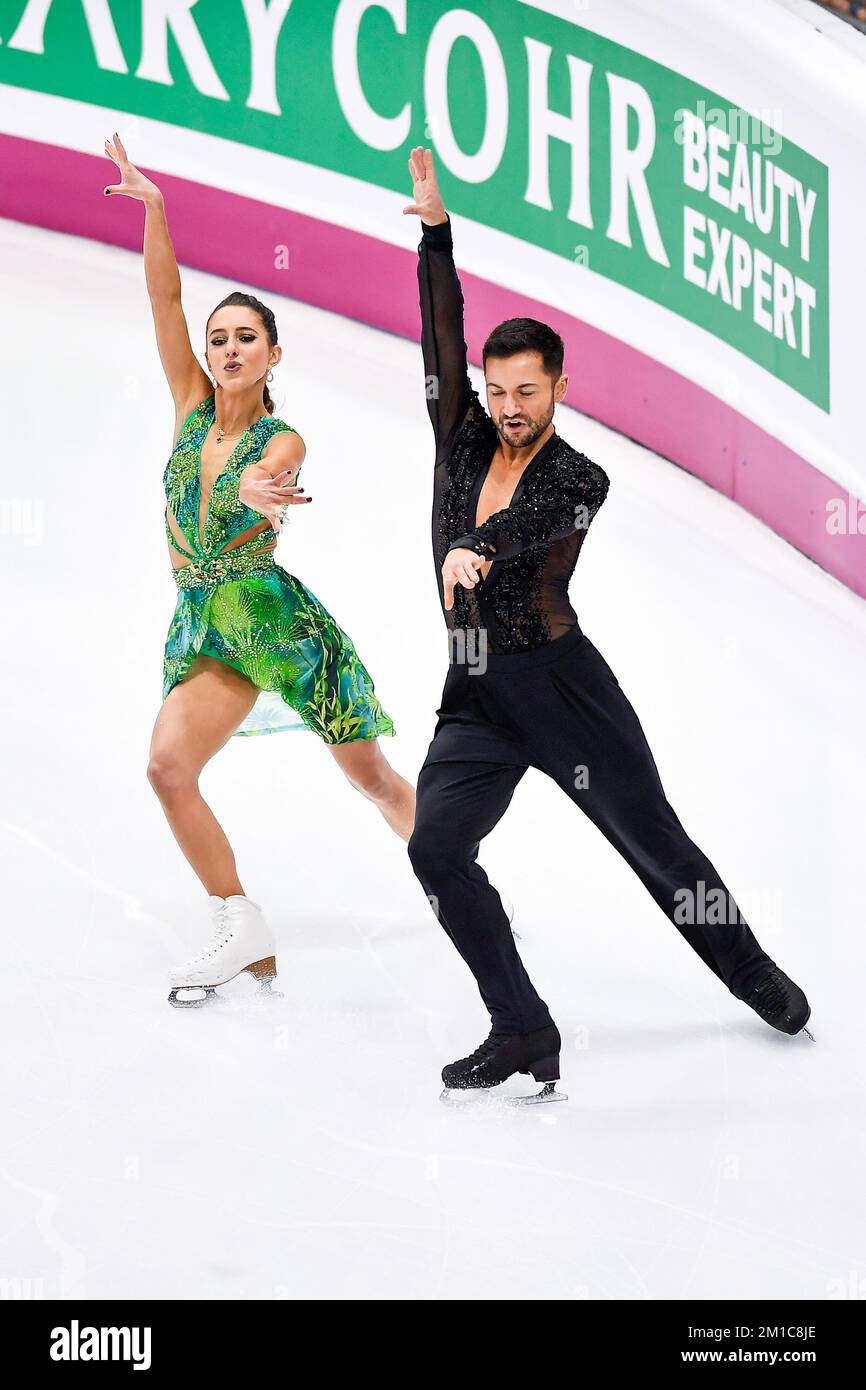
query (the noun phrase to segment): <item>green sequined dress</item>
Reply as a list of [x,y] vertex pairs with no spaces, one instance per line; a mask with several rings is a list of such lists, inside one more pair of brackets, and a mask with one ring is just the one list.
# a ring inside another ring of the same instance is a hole
[[[164,471],[166,535],[171,546],[191,562],[172,570],[179,594],[164,648],[163,701],[201,651],[242,671],[261,691],[252,711],[234,733],[239,736],[307,728],[331,745],[395,733],[393,722],[380,705],[371,678],[350,639],[310,590],[273,560],[273,552],[261,550],[275,535],[270,526],[232,548],[231,540],[263,521],[263,516],[240,501],[238,491],[242,470],[259,460],[267,442],[277,433],[292,429],[284,421],[264,414],[243,434],[216,479],[208,501],[203,538],[199,533],[202,446],[215,415],[213,394],[196,406],[186,420]],[[169,523],[169,508],[177,522],[177,534]]]

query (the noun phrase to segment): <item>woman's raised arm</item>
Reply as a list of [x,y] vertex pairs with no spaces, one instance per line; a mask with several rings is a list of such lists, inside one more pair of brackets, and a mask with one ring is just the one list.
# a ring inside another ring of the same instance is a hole
[[116,131],[113,140],[105,141],[105,152],[116,164],[121,174],[121,183],[104,188],[107,195],[120,194],[138,199],[145,204],[144,261],[146,283],[153,314],[159,355],[174,400],[176,413],[175,443],[184,421],[193,407],[213,392],[213,385],[194,354],[181,301],[181,283],[177,263],[167,225],[162,193],[157,186],[131,163]]

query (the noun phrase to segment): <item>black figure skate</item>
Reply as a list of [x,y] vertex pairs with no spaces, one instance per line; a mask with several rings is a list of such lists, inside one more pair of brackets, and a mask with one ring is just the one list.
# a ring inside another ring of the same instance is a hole
[[766,1022],[776,1029],[790,1035],[804,1031],[811,1040],[816,1040],[805,1026],[810,1017],[811,1010],[804,992],[775,964],[743,1000],[750,1007]]
[[487,1039],[469,1056],[446,1066],[441,1073],[446,1089],[440,1097],[445,1103],[452,1103],[466,1093],[496,1087],[516,1073],[531,1075],[542,1085],[542,1091],[529,1096],[507,1097],[508,1104],[533,1104],[567,1099],[567,1095],[554,1089],[560,1075],[559,1060],[561,1037],[555,1024],[528,1033],[513,1035],[492,1030]]

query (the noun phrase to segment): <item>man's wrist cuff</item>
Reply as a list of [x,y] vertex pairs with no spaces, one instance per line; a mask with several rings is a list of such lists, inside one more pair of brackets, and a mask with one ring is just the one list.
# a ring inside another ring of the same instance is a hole
[[422,232],[424,240],[435,245],[447,246],[452,244],[452,235],[450,216],[445,222],[437,224],[427,224],[422,222]]
[[496,555],[496,550],[486,539],[476,533],[470,533],[455,540],[448,549],[461,548],[466,548],[471,550],[487,559],[493,559]]

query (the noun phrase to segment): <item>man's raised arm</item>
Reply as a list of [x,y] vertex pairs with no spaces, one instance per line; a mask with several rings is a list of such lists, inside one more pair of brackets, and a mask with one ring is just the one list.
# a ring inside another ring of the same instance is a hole
[[427,404],[435,436],[437,462],[447,455],[456,432],[465,417],[473,391],[467,369],[467,350],[464,338],[462,290],[453,259],[451,225],[438,189],[431,150],[417,147],[410,153],[409,166],[413,179],[413,203],[403,211],[419,215],[422,222],[422,239],[419,245],[418,279],[422,326],[422,351],[425,371]]

